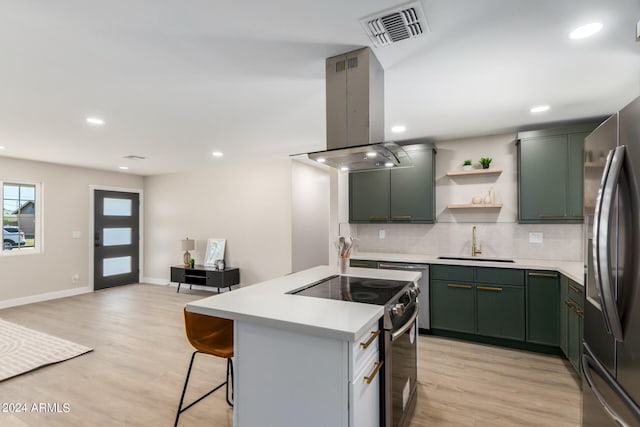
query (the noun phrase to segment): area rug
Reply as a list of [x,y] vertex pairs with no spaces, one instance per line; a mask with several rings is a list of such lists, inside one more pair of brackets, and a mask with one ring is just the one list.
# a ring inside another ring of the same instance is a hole
[[93,349],[43,333],[0,319],[0,381],[28,372],[41,367],[73,358],[91,351]]

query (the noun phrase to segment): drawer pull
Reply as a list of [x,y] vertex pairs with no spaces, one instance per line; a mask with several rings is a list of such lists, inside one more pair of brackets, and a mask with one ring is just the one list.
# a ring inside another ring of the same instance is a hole
[[569,288],[573,291],[580,294],[582,293],[582,290],[576,287],[577,286],[569,285]]
[[369,267],[369,265],[368,263],[360,262],[354,262],[352,261],[350,265],[352,267]]
[[366,342],[361,342],[360,345],[363,348],[361,349],[365,349],[368,348],[375,339],[380,335],[381,331],[379,330],[375,331],[373,331],[372,330],[371,335]]
[[409,220],[413,217],[410,215],[392,215],[391,219],[404,220]]
[[373,215],[375,216],[369,216],[369,220],[387,220],[388,218],[388,216],[377,216]]
[[558,277],[557,274],[549,273],[534,273],[530,272],[527,274],[531,277],[543,277],[556,278]]
[[369,375],[364,377],[365,382],[366,384],[370,384],[377,374],[383,365],[385,361],[379,361],[375,363],[375,366],[373,370]]
[[450,283],[446,285],[449,287],[456,288],[467,289],[471,289],[472,287],[473,286],[469,285],[453,284]]
[[503,289],[498,287],[494,287],[480,286],[475,287],[479,290],[494,291],[502,291]]
[[576,311],[576,315],[580,318],[583,318],[583,312],[584,314],[583,310],[582,310],[578,308],[576,308],[575,313]]
[[570,308],[575,310],[576,308],[576,304],[574,302],[570,301],[565,301],[565,304]]

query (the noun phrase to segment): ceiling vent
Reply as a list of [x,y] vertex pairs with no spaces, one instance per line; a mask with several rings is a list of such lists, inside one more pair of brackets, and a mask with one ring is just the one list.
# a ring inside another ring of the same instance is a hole
[[360,20],[361,24],[371,41],[377,46],[386,46],[404,40],[418,37],[429,31],[421,4],[420,2],[413,2],[394,7],[367,17]]

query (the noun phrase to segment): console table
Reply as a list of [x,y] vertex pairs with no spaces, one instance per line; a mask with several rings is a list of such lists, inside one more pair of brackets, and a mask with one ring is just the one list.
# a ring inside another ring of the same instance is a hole
[[222,270],[219,270],[213,267],[209,267],[202,265],[196,265],[192,268],[179,265],[171,266],[171,282],[178,282],[178,287],[177,292],[179,292],[182,283],[190,285],[190,290],[195,285],[217,287],[219,293],[221,287],[228,287],[230,291],[232,286],[240,283],[239,268],[228,267]]

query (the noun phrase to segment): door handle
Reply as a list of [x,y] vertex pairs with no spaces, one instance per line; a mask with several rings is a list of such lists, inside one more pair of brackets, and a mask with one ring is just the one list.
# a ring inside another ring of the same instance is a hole
[[609,241],[611,232],[609,219],[615,203],[615,193],[622,168],[625,154],[625,146],[619,146],[610,152],[607,159],[607,165],[604,172],[597,198],[594,225],[594,236],[595,244],[593,250],[595,277],[595,281],[601,296],[602,313],[609,332],[618,341],[623,341],[623,332],[615,298],[612,288]]

